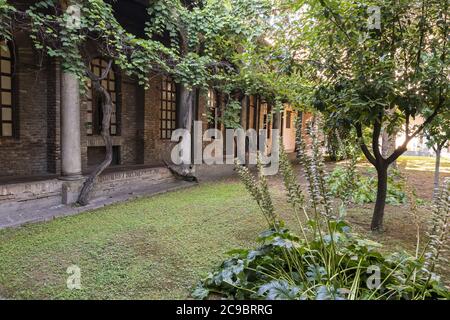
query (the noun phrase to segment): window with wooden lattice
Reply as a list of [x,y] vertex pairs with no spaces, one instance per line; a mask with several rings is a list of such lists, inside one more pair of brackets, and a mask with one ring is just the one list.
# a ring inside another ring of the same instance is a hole
[[12,137],[14,134],[14,128],[13,115],[14,111],[13,96],[13,69],[14,65],[12,52],[7,42],[0,42],[0,114],[0,137]]
[[[103,118],[102,105],[102,98],[93,88],[90,80],[88,84],[86,116],[86,121],[87,135],[100,135]],[[115,72],[113,68],[111,68],[108,73],[107,77],[101,81],[101,85],[108,91],[111,96],[112,102],[112,111],[110,123],[110,136],[119,135],[119,107],[120,102],[118,98],[120,91],[120,86]],[[96,58],[91,61],[91,72],[98,77],[102,75],[108,66],[108,62],[105,60],[100,58]]]
[[161,85],[161,95],[160,118],[160,135],[161,139],[170,139],[173,131],[176,129],[176,111],[177,99],[176,84],[171,78],[167,77],[163,77]]

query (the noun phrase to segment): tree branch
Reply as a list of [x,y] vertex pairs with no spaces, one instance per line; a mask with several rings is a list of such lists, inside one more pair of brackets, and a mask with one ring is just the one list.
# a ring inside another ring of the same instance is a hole
[[374,128],[372,136],[372,148],[376,161],[380,161],[384,160],[382,157],[379,146],[379,140],[381,132],[383,115],[383,112],[380,112],[374,123]]
[[425,18],[426,15],[425,10],[425,0],[422,1],[421,11],[421,15],[419,23],[420,25],[419,47],[418,50],[416,57],[416,63],[415,74],[416,76],[420,68],[422,50],[423,48],[422,47],[424,43],[426,28],[424,27],[426,19]]
[[[440,86],[439,91],[439,97],[437,105],[433,112],[410,136],[409,133],[409,114],[406,119],[407,127],[405,131],[406,135],[405,140],[401,146],[395,150],[393,154],[386,160],[389,164],[396,160],[397,158],[407,150],[407,144],[425,128],[428,124],[432,122],[439,113],[445,102],[442,86]],[[447,28],[445,28],[444,35],[443,40],[444,38],[443,45],[443,53],[441,59],[443,61],[445,61],[446,54],[447,32]],[[417,56],[419,63],[420,61],[420,53]],[[447,15],[445,15],[445,23],[447,20]],[[446,26],[448,24],[443,24]]]
[[108,63],[108,65],[103,71],[101,76],[99,77],[93,73],[92,72],[89,67],[85,69],[88,75],[88,76],[91,80],[95,82],[99,82],[107,78],[112,66],[112,59],[110,59]]
[[410,116],[409,112],[406,112],[405,119],[405,136],[408,137],[410,132],[410,127],[409,129],[410,121]]
[[361,124],[357,123],[359,124],[355,124],[359,145],[360,145],[361,149],[368,160],[372,165],[376,166],[376,161],[375,157],[371,154],[367,146],[364,141]]
[[396,160],[406,151],[407,151],[407,148],[405,144],[404,144],[400,146],[386,159],[387,164],[390,164]]
[[346,28],[340,24],[340,16],[334,12],[324,0],[319,0],[320,4],[324,7],[330,12],[333,17],[334,18],[329,20],[338,27],[343,33],[347,39],[351,42],[353,42],[351,38],[348,34]]
[[439,112],[443,105],[443,99],[441,93],[439,99],[440,100],[438,105],[432,114],[417,128],[413,134],[409,136],[409,138],[406,143],[406,144],[413,138],[423,130],[426,125],[427,125],[434,120],[434,119],[439,113]]

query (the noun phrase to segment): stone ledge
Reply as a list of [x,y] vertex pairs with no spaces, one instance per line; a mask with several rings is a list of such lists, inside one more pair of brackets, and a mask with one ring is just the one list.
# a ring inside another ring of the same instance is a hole
[[8,227],[16,227],[28,223],[42,222],[51,220],[55,218],[73,215],[97,209],[112,204],[131,200],[142,197],[151,196],[195,186],[198,184],[181,181],[173,181],[171,182],[164,182],[146,187],[146,188],[129,193],[125,193],[112,197],[103,197],[92,200],[90,204],[84,207],[80,207],[71,205],[59,205],[43,209],[36,210],[28,212],[25,214],[18,214],[7,217],[0,215],[0,229]]
[[[27,215],[31,220],[32,212],[39,210],[46,210],[50,208],[72,204],[76,202],[79,193],[83,184],[84,180],[70,181],[64,181],[56,179],[50,179],[48,180],[32,181],[0,185],[0,223],[6,224],[10,221],[14,221],[17,216],[24,216],[23,219],[27,221]],[[132,169],[114,172],[108,172],[100,176],[97,183],[94,187],[92,201],[102,198],[108,198],[119,197],[123,195],[131,196],[136,192],[144,190],[156,185],[162,185],[166,183],[173,183],[175,179],[167,168],[163,167],[153,167],[151,168],[144,168]]]

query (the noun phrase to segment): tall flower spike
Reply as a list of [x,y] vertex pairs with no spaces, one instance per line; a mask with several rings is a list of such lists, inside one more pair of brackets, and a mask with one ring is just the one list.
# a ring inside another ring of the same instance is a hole
[[[300,208],[304,206],[304,196],[302,192],[300,184],[298,182],[291,164],[289,160],[283,145],[280,138],[280,170],[287,193],[288,201],[294,208]],[[305,217],[309,220],[309,216]]]
[[274,209],[272,201],[270,195],[266,178],[262,174],[262,166],[260,162],[258,156],[258,163],[257,167],[259,172],[259,178],[257,181],[255,178],[247,167],[240,164],[236,160],[235,167],[237,172],[241,180],[245,187],[252,197],[257,203],[266,220],[270,227],[275,227],[277,224],[277,218]]
[[311,127],[310,132],[312,139],[312,164],[314,169],[315,175],[315,182],[320,195],[320,203],[322,204],[324,212],[323,213],[328,219],[335,218],[333,211],[332,205],[330,200],[331,198],[330,194],[326,180],[326,174],[324,166],[323,156],[320,148],[321,146],[318,129],[321,124],[321,117],[316,117],[314,122],[311,123]]
[[432,272],[437,268],[441,267],[441,262],[444,266],[449,264],[443,253],[449,250],[449,225],[450,221],[449,217],[450,213],[450,179],[445,179],[438,196],[434,202],[433,210],[428,233],[427,234],[430,240],[425,256],[426,260],[425,265],[428,270]]

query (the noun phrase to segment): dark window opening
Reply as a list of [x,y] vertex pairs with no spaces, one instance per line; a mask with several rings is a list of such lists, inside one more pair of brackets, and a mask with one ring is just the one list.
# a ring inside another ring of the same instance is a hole
[[219,109],[218,96],[215,90],[213,89],[209,89],[208,92],[208,129],[218,129],[219,127]]
[[256,108],[257,110],[257,104],[256,97],[252,95],[251,95],[248,100],[248,105],[247,124],[247,129],[257,129],[256,122],[257,117],[257,113]]
[[262,116],[260,118],[261,123],[260,124],[259,128],[266,130],[266,135],[267,139],[269,139],[271,134],[271,120],[269,115],[271,111],[270,112],[270,108],[266,102],[262,102],[260,105],[260,112]]

